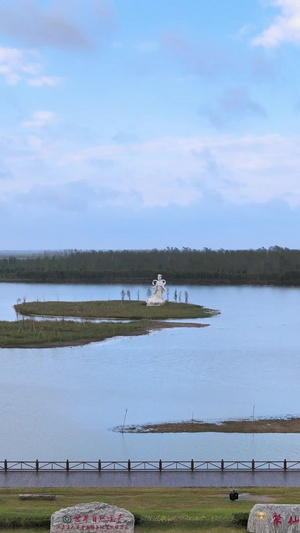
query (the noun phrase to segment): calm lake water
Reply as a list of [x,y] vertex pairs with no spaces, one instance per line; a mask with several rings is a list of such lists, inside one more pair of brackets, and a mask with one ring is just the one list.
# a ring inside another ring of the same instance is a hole
[[[209,327],[201,329],[171,329],[140,337],[114,339],[81,347],[42,349],[0,349],[0,406],[1,410],[0,459],[21,460],[128,460],[191,460],[251,460],[300,460],[300,435],[181,434],[157,435],[121,434],[113,432],[111,428],[122,424],[127,409],[126,424],[187,420],[192,418],[206,420],[246,417],[273,416],[300,415],[300,288],[170,286],[170,300],[175,291],[188,291],[190,302],[220,310],[222,314],[198,322],[208,323]],[[0,283],[0,320],[16,320],[13,306],[18,300],[81,300],[120,299],[122,289],[131,291],[131,299],[145,299],[147,287],[131,285],[52,285],[13,283]]]

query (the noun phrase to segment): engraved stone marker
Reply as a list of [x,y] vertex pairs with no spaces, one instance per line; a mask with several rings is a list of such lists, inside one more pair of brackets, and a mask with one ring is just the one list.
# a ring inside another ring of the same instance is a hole
[[247,530],[250,533],[296,533],[300,532],[300,505],[274,504],[256,504],[250,512],[248,521]]
[[110,531],[113,533],[126,530],[126,533],[134,533],[134,517],[132,513],[124,509],[104,503],[96,502],[91,503],[81,504],[63,509],[52,514],[51,519],[50,533],[69,532],[89,532],[94,533],[104,531]]

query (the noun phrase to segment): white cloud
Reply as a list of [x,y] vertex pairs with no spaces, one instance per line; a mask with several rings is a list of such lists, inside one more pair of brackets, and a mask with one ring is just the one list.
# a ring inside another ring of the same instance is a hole
[[[237,137],[226,135],[180,139],[176,138],[165,138],[148,141],[94,146],[88,149],[67,151],[62,139],[49,140],[48,135],[44,136],[42,128],[52,123],[57,118],[51,111],[40,110],[35,112],[31,120],[24,124],[25,139],[0,138],[0,159],[3,168],[9,169],[14,180],[0,180],[1,193],[29,193],[38,183],[54,187],[66,184],[71,188],[72,184],[80,181],[86,184],[86,200],[98,205],[128,207],[136,205],[143,207],[194,206],[201,203],[203,197],[210,195],[217,196],[230,205],[265,204],[271,201],[281,201],[292,207],[300,206],[300,194],[299,171],[300,166],[299,137],[286,137],[279,135],[251,136]],[[96,166],[94,160],[109,161],[109,165]],[[109,183],[109,194],[102,193]]]
[[46,85],[51,86],[56,86],[60,84],[63,80],[59,77],[41,76],[42,77],[28,79],[28,85],[37,87],[41,87]]
[[252,43],[255,45],[260,45],[268,48],[277,46],[284,42],[288,42],[296,44],[300,44],[300,4],[299,0],[273,0],[272,4],[281,8],[281,13],[275,20],[273,24],[254,39]]
[[12,48],[8,48],[0,47],[0,72],[5,78],[8,84],[15,84],[19,82],[24,68],[29,64],[25,53],[21,50],[16,49]]
[[33,62],[32,59],[37,57],[38,53],[34,50],[25,50],[14,48],[0,47],[0,75],[2,74],[8,84],[15,85],[20,82],[23,81],[29,85],[40,87],[44,85],[57,85],[61,82],[61,78],[56,77],[44,76],[41,74],[43,70],[43,65],[38,62]]
[[56,116],[54,112],[48,111],[35,111],[33,115],[33,120],[23,122],[21,125],[26,128],[39,128],[54,120]]
[[135,190],[139,193],[145,206],[166,206],[171,204],[186,205],[192,204],[201,198],[205,190],[218,194],[226,200],[234,204],[263,203],[277,199],[283,200],[291,206],[300,205],[299,166],[300,168],[299,137],[286,138],[280,135],[250,136],[239,138],[224,135],[219,137],[193,138],[183,140],[173,139],[164,139],[142,143],[133,143],[129,145],[120,145],[100,146],[62,156],[59,163],[65,165],[77,164],[84,167],[97,158],[114,160],[115,172],[108,169],[110,184],[117,191]]

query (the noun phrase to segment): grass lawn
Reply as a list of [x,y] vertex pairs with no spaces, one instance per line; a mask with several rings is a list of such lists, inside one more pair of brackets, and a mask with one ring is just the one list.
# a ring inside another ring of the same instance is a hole
[[[57,510],[77,504],[95,501],[108,503],[131,511],[139,522],[138,529],[149,533],[157,533],[161,531],[168,533],[195,531],[207,531],[211,533],[229,533],[235,531],[245,531],[245,525],[249,512],[255,503],[284,503],[295,504],[299,502],[300,488],[239,488],[239,499],[233,502],[229,500],[229,488],[102,488],[62,488],[16,489],[0,488],[0,526],[2,530],[10,526],[23,527],[30,531],[38,526],[46,532],[51,514]],[[18,494],[29,493],[37,493],[56,494],[56,500],[20,500]]]

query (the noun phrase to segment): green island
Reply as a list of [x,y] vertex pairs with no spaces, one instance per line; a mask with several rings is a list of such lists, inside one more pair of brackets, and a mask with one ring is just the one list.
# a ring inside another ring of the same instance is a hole
[[23,302],[13,306],[18,314],[29,316],[67,317],[97,319],[126,319],[130,320],[141,319],[184,319],[207,318],[219,312],[195,304],[167,302],[163,305],[159,306],[147,306],[145,302],[136,300],[112,300],[110,301],[85,301],[73,302],[67,301]]
[[113,431],[124,433],[202,433],[206,432],[231,433],[300,433],[300,417],[287,417],[285,418],[268,418],[248,419],[228,420],[217,422],[205,422],[198,420],[192,420],[177,422],[171,422],[152,424],[124,426],[117,426]]
[[[197,323],[166,321],[172,319],[206,318],[218,313],[198,305],[166,302],[162,307],[147,307],[144,302],[136,301],[116,301],[62,302],[24,302],[14,306],[17,314],[29,317],[48,317],[48,320],[21,319],[13,322],[5,321],[0,321],[0,348],[30,348],[34,347],[41,348],[80,345],[101,341],[114,337],[145,335],[154,330],[177,327],[187,327],[200,328],[209,325]],[[113,319],[128,321],[126,322],[114,322]],[[102,322],[96,322],[96,318],[106,320]],[[68,318],[74,318],[82,320],[65,320]]]
[[[87,503],[93,501],[101,501],[127,509],[135,515],[136,530],[147,533],[187,533],[193,531],[200,531],[212,533],[229,533],[246,531],[246,526],[249,513],[255,503],[266,503],[299,504],[299,487],[261,487],[239,487],[239,499],[233,502],[229,500],[229,489],[219,488],[137,488],[133,487],[119,488],[94,487],[78,488],[0,488],[0,526],[2,533],[22,528],[23,533],[35,530],[41,533],[49,531],[51,514],[61,508],[65,508],[79,503]],[[20,495],[28,492],[45,497],[21,500]]]

